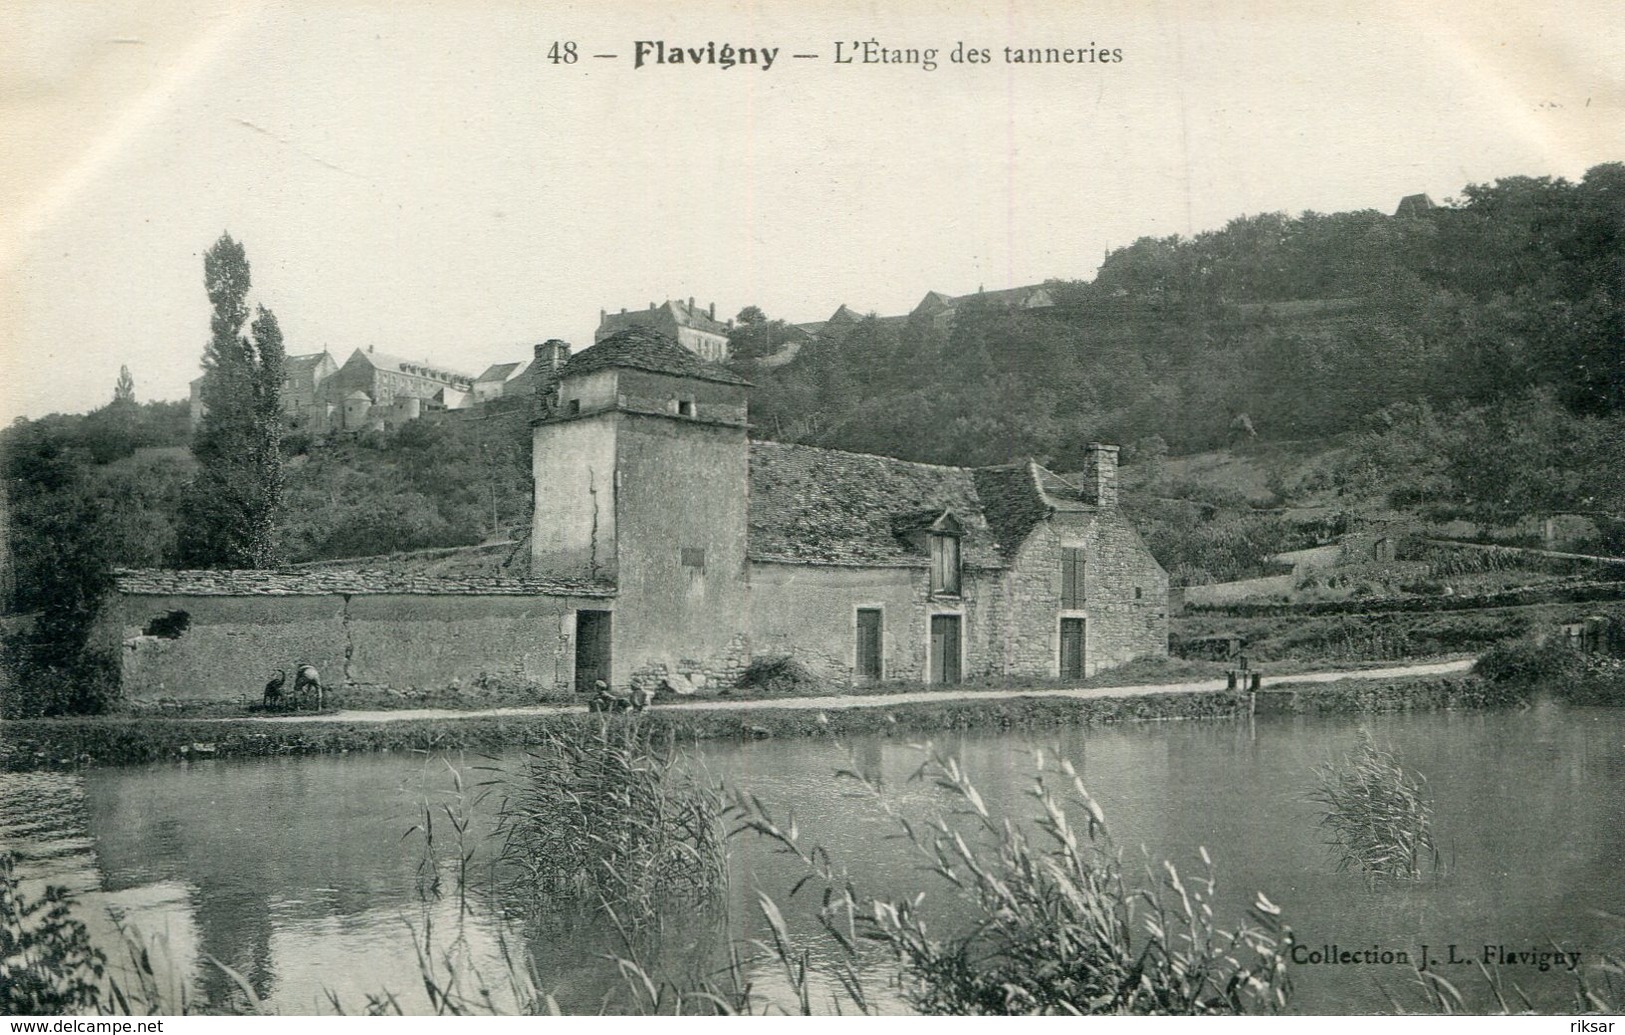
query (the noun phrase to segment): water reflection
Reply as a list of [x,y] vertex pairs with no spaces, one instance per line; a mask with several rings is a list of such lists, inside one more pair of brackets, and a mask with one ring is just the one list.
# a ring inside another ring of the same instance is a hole
[[[724,972],[731,939],[765,936],[756,908],[758,891],[778,898],[800,933],[811,933],[812,890],[786,902],[786,891],[804,872],[799,863],[750,839],[736,843],[725,917],[669,916],[661,931],[632,946],[602,921],[577,919],[515,927],[478,895],[464,903],[432,891],[434,867],[461,854],[444,823],[424,836],[424,804],[471,813],[475,872],[488,866],[489,801],[477,804],[472,780],[458,792],[442,759],[378,755],[191,764],[0,776],[0,840],[21,854],[20,874],[33,891],[46,879],[82,895],[81,913],[105,945],[121,923],[159,941],[189,995],[224,1006],[243,994],[207,957],[221,959],[278,1010],[298,1014],[330,1009],[329,992],[352,1012],[387,988],[410,1013],[429,1009],[418,975],[419,960],[452,954],[476,967],[504,1008],[511,1004],[510,961],[533,958],[538,981],[566,1010],[594,1011],[626,1000],[623,979],[602,957],[636,950],[675,981]],[[1436,713],[1366,718],[1378,741],[1427,779],[1448,874],[1422,887],[1371,888],[1332,869],[1308,795],[1315,765],[1351,748],[1360,719],[1273,716],[1252,722],[1173,723],[957,736],[938,744],[959,757],[996,814],[1030,816],[1030,760],[1036,751],[1066,754],[1106,810],[1126,857],[1170,858],[1188,872],[1205,845],[1218,863],[1220,916],[1238,917],[1260,889],[1281,905],[1304,943],[1358,948],[1456,945],[1475,958],[1487,944],[1522,950],[1558,944],[1588,955],[1625,951],[1625,926],[1603,914],[1625,912],[1625,711],[1542,705],[1517,713]],[[916,779],[921,753],[903,740],[868,736],[844,745],[818,740],[705,745],[707,771],[793,815],[806,843],[825,845],[867,893],[902,898],[924,889],[947,924],[958,910],[890,820],[853,785],[831,779],[837,767],[877,776],[889,805],[916,816],[941,807],[942,792]],[[1342,1013],[1390,1010],[1383,987],[1406,994],[1404,968],[1295,967],[1296,1011]],[[1507,972],[1547,1010],[1568,1009],[1572,979],[1530,969]],[[784,987],[782,978],[765,966],[750,973],[759,990]],[[1476,975],[1465,968],[1450,979],[1472,988]],[[865,976],[880,986],[887,972],[877,964]]]

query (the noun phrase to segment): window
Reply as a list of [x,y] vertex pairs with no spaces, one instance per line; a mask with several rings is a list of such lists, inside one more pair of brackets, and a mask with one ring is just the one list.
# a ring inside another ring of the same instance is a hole
[[571,415],[576,415],[580,413],[580,399],[570,399],[567,405],[567,412]]
[[1061,595],[1060,606],[1064,609],[1077,609],[1083,607],[1085,602],[1085,571],[1084,550],[1080,548],[1061,548]]
[[1142,587],[1136,586],[1134,590],[1134,598],[1137,600],[1142,599]]
[[693,417],[695,414],[695,403],[691,400],[680,400],[677,405],[678,415],[686,417]]
[[705,548],[683,547],[681,551],[681,563],[683,567],[695,569],[703,573],[705,566]]
[[882,613],[880,609],[865,609],[856,611],[856,676],[867,679],[880,679],[882,674],[881,656],[882,652]]
[[930,536],[930,592],[935,593],[956,594],[960,593],[960,557],[958,536],[934,534]]

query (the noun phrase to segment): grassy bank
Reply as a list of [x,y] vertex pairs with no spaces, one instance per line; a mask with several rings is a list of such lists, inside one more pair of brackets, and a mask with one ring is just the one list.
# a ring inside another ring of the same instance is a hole
[[[148,717],[101,717],[7,722],[0,732],[0,768],[13,769],[376,751],[455,749],[491,750],[539,743],[550,733],[592,728],[605,719],[583,711],[565,714],[532,716],[480,716],[383,722],[299,722],[217,721]],[[827,736],[928,734],[943,731],[1023,729],[1164,719],[1227,718],[1246,713],[1251,704],[1246,697],[1215,691],[1092,698],[1032,697],[927,702],[849,709],[734,709],[697,711],[674,707],[652,709],[637,720],[678,740]],[[1346,679],[1335,683],[1273,686],[1260,699],[1275,710],[1338,713],[1496,707],[1521,701],[1528,691],[1471,678],[1391,680]]]

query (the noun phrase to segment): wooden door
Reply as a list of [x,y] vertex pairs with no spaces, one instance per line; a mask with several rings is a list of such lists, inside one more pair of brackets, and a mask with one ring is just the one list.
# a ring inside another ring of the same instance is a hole
[[862,679],[879,680],[882,675],[882,612],[877,609],[858,609],[857,614],[856,675]]
[[601,680],[608,686],[611,681],[611,627],[612,611],[578,610],[576,614],[575,658],[575,688],[577,693],[592,693],[596,682]]
[[1085,620],[1080,618],[1062,618],[1060,626],[1060,677],[1065,680],[1081,680],[1085,674]]
[[934,615],[931,619],[931,682],[938,684],[955,684],[961,680],[960,649],[961,619],[959,615]]

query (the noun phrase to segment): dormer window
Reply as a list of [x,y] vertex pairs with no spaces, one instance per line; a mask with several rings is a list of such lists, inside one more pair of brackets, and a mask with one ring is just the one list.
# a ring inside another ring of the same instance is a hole
[[934,594],[949,594],[956,595],[960,593],[960,542],[959,535],[933,532],[929,536],[930,564],[930,591]]

